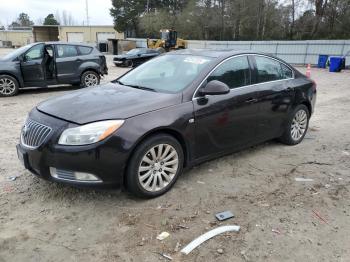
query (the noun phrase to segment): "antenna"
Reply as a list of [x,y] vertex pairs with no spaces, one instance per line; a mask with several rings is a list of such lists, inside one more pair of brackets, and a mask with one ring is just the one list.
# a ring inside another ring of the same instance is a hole
[[89,17],[88,4],[88,0],[85,0],[86,10],[86,23],[89,27]]

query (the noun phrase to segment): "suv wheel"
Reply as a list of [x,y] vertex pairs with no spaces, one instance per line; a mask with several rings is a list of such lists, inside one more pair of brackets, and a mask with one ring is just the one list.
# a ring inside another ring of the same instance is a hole
[[285,131],[281,138],[280,137],[281,142],[282,142],[288,145],[295,145],[300,143],[303,139],[307,131],[309,122],[310,114],[308,108],[304,105],[301,104],[296,107],[293,112],[289,118]]
[[87,71],[83,73],[81,77],[81,84],[80,82],[81,87],[89,87],[98,85],[100,82],[100,78],[98,74],[96,72],[92,71]]
[[1,75],[0,78],[0,96],[2,97],[6,97],[13,96],[17,95],[19,89],[19,85],[17,80],[13,77],[8,75]]
[[126,180],[128,190],[135,195],[141,197],[150,198],[160,196],[169,190],[174,184],[178,176],[182,173],[183,167],[183,151],[181,146],[175,138],[166,134],[160,134],[153,136],[140,144],[136,149],[129,163]]

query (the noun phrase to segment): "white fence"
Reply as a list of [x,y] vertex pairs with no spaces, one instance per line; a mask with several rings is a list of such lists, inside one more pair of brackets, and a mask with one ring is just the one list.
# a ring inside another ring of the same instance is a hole
[[[212,41],[192,40],[188,40],[188,48],[199,49],[212,49],[221,50],[225,49],[236,50],[249,50],[271,54],[276,56],[292,64],[307,64],[309,63],[314,65],[318,63],[318,59],[319,55],[340,56],[346,56],[346,65],[350,65],[350,40],[318,40],[296,41]],[[135,40],[137,47],[147,47],[146,39],[131,38],[128,40]]]

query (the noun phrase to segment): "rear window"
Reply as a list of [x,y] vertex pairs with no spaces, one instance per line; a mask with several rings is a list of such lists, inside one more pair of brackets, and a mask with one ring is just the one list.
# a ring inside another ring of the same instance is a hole
[[91,53],[92,51],[92,47],[82,46],[78,46],[78,47],[80,54],[85,55],[87,55]]
[[78,52],[75,46],[71,45],[57,45],[57,55],[59,58],[68,57],[78,56]]

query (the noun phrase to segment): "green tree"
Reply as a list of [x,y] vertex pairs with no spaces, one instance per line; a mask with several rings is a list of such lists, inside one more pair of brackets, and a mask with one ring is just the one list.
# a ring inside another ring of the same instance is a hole
[[43,25],[59,25],[59,23],[56,19],[53,14],[49,14],[45,19],[43,23]]
[[17,19],[10,24],[9,28],[14,29],[18,28],[19,27],[29,27],[34,25],[34,22],[31,20],[30,19],[29,15],[25,13],[20,13]]
[[139,19],[142,14],[144,14],[147,8],[147,0],[112,0],[112,8],[110,9],[110,13],[113,18],[116,31],[121,32],[126,32],[130,36],[139,36]]

